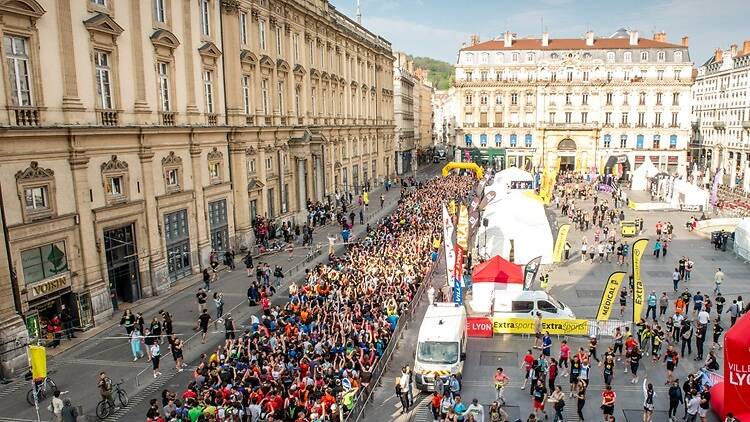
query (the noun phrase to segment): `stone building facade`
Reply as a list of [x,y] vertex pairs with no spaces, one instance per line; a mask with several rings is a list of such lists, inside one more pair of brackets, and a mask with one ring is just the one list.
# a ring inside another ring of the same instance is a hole
[[477,36],[472,37],[471,44],[460,49],[455,74],[457,109],[457,129],[464,135],[457,137],[457,158],[484,162],[498,167],[517,166],[528,170],[556,164],[558,157],[564,169],[588,170],[602,167],[611,156],[626,155],[631,169],[650,159],[657,167],[670,172],[684,172],[690,128],[690,105],[691,66],[687,36],[678,44],[668,42],[664,32],[656,33],[653,38],[641,38],[637,32],[622,29],[607,37],[596,37],[588,31],[582,39],[553,39],[545,32],[541,38],[519,38],[507,31],[499,38],[481,42]]
[[[0,194],[4,231],[0,261],[0,353],[42,332],[44,321],[64,306],[71,310],[77,326],[86,329],[112,314],[119,304],[167,292],[176,283],[206,266],[210,251],[244,250],[253,244],[252,221],[257,216],[302,222],[306,200],[325,201],[338,192],[357,190],[394,172],[393,58],[390,44],[340,13],[325,0],[70,0],[1,0],[0,15],[4,77],[0,81],[6,99],[0,105]],[[25,365],[25,355],[2,353],[4,376],[12,375],[12,368]]]

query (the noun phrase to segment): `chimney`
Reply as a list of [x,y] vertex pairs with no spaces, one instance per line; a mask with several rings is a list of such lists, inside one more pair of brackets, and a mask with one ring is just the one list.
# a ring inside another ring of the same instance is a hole
[[542,45],[543,47],[547,47],[549,44],[549,33],[546,31],[544,31],[542,35]]
[[593,46],[594,44],[594,35],[593,31],[589,31],[591,30],[587,31],[585,35],[586,45],[589,46]]
[[723,60],[723,53],[722,49],[716,49],[715,52],[714,59],[715,62],[719,62]]
[[683,36],[681,40],[681,43],[683,47],[688,47],[689,45],[689,37],[687,36]]
[[512,39],[513,39],[512,35],[510,31],[505,31],[504,36],[504,47],[507,48],[511,47],[512,45]]
[[638,31],[631,30],[630,32],[629,30],[629,45],[633,46],[637,46],[639,38]]
[[750,40],[745,40],[743,43],[742,53],[740,54],[745,55],[750,54]]
[[666,36],[666,32],[662,31],[654,33],[654,38],[653,36],[654,41],[661,42],[665,42],[667,41]]
[[732,58],[736,57],[737,56],[738,46],[737,44],[732,44],[730,47],[730,54]]
[[470,40],[470,44],[473,46],[479,44],[480,40],[480,38],[478,34],[472,34]]

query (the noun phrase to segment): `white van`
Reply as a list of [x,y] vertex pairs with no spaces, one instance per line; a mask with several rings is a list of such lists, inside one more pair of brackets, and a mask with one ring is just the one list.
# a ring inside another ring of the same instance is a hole
[[493,312],[492,313],[493,317],[508,318],[533,318],[537,312],[541,313],[542,318],[575,319],[575,315],[569,307],[544,291],[516,291],[494,290]]
[[418,389],[422,391],[433,391],[435,377],[462,373],[467,341],[466,328],[466,312],[464,306],[458,306],[452,303],[439,303],[428,307],[419,331],[413,371],[415,383]]

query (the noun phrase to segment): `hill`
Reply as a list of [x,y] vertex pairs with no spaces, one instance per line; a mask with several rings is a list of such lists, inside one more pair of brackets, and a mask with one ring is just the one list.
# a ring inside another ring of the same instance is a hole
[[453,84],[453,75],[454,71],[453,66],[449,63],[427,57],[412,57],[410,58],[413,60],[415,67],[422,68],[428,70],[428,79],[437,90],[444,90],[450,88]]

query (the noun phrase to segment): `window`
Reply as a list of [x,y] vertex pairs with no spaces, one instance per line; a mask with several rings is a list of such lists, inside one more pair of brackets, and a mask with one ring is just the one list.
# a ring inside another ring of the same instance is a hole
[[614,62],[615,60],[615,53],[610,51],[611,52],[607,52],[606,57],[607,61],[610,62]]
[[582,96],[582,105],[588,105],[588,100],[589,96],[588,93],[583,93]]
[[677,112],[673,112],[672,115],[671,122],[671,126],[674,127],[678,127],[678,117],[679,113]]
[[169,112],[171,109],[170,82],[169,71],[169,63],[165,62],[158,62],[157,64],[159,85],[160,98],[161,102],[161,111],[165,112]]
[[605,112],[605,125],[611,125],[612,123],[612,112]]
[[662,100],[663,94],[661,92],[657,92],[656,97],[656,105],[662,105]]
[[644,143],[644,135],[642,135],[638,134],[636,140],[636,149],[643,149]]
[[639,105],[645,105],[646,101],[646,93],[644,92],[640,92],[639,95]]
[[621,135],[620,140],[620,148],[626,148],[627,144],[627,135]]
[[629,101],[628,98],[629,98],[629,94],[628,92],[624,92],[623,95],[623,105],[627,106]]
[[481,53],[480,58],[480,63],[482,64],[486,64],[488,63],[489,53]]
[[285,82],[281,81],[277,83],[277,98],[278,110],[281,115],[285,114],[284,105],[284,83]]
[[301,112],[301,86],[298,85],[295,89],[295,113],[298,117],[302,115]]
[[679,99],[680,95],[678,92],[674,92],[672,96],[672,105],[675,106],[679,105]]
[[481,94],[480,97],[480,105],[487,105],[488,99],[488,98],[487,94]]
[[316,88],[312,87],[314,88],[311,88],[311,111],[314,116],[316,113]]
[[653,149],[659,149],[660,145],[660,135],[653,135]]
[[472,105],[473,101],[473,96],[471,93],[467,93],[465,96],[465,105]]
[[674,52],[674,61],[677,62],[681,62],[682,60],[682,53],[681,51],[678,51]]
[[662,81],[664,77],[664,70],[657,70],[657,80]]
[[299,46],[299,34],[295,33],[292,39],[293,49],[294,61],[299,63],[300,59]]
[[610,148],[611,144],[611,135],[607,134],[603,136],[603,147],[606,148]]
[[106,6],[106,0],[90,0],[91,3],[98,6]]
[[567,105],[571,105],[572,103],[571,99],[572,97],[572,93],[566,93],[565,96],[565,104]]
[[510,137],[510,147],[516,147],[517,145],[517,135],[515,134],[511,134]]
[[645,126],[645,112],[639,112],[638,115],[638,126],[641,127]]
[[483,81],[487,81],[487,73],[486,71],[482,71],[481,73],[480,71],[480,80]]
[[46,186],[37,186],[28,188],[24,190],[26,212],[30,213],[49,210],[49,202],[48,187]]
[[524,144],[526,148],[531,148],[532,146],[532,135],[530,134],[526,134],[525,137]]
[[250,87],[250,76],[244,75],[241,80],[242,84],[242,89],[243,99],[244,111],[246,115],[251,115],[251,105],[250,100],[251,96]]
[[266,50],[266,23],[263,19],[258,21],[259,29],[259,41],[260,49],[262,50]]
[[554,124],[555,122],[556,113],[554,112],[550,112],[549,115],[549,123]]
[[120,196],[124,195],[123,182],[123,176],[111,176],[107,178],[107,184],[106,188],[107,190],[107,194],[113,196]]
[[589,73],[588,71],[584,71],[582,76],[582,80],[585,82],[588,82],[589,80]]
[[256,162],[254,158],[248,160],[248,173],[253,174],[256,172]]
[[203,36],[210,37],[210,11],[209,0],[200,0],[201,25],[201,32]]
[[502,105],[503,101],[502,99],[502,95],[499,93],[498,92],[495,96],[495,105]]
[[648,59],[648,52],[644,51],[640,53],[640,60],[643,61],[647,61]]
[[206,113],[214,113],[213,80],[213,72],[207,69],[204,73],[204,89],[206,104]]
[[533,100],[533,94],[529,92],[527,94],[526,92],[525,104],[529,105],[532,104]]
[[517,63],[520,59],[520,54],[518,53],[513,53],[512,56],[512,62]]
[[468,81],[472,81],[473,79],[473,73],[469,71],[466,71],[465,74],[465,79]]
[[552,73],[551,74],[551,82],[556,82],[557,80],[557,74],[558,73],[554,72]]
[[613,93],[609,92],[607,93],[606,94],[606,105],[612,105],[613,95]]
[[565,123],[568,124],[572,123],[572,113],[570,112],[565,112]]
[[629,122],[628,121],[628,114],[627,112],[623,112],[621,116],[621,125],[623,126],[627,126]]
[[630,52],[625,52],[623,56],[623,61],[626,63],[631,63],[632,61],[632,53]]
[[282,54],[282,45],[283,41],[282,36],[282,28],[279,26],[275,26],[275,31],[276,51],[277,55],[281,56]]
[[670,135],[669,148],[672,149],[676,149],[677,145],[677,135]]
[[502,135],[500,134],[495,134],[495,146],[497,147],[501,147],[502,143]]
[[657,57],[658,61],[662,62],[666,60],[666,52],[662,51],[659,51]]
[[573,71],[570,69],[568,69],[566,78],[567,82],[572,82],[573,80]]
[[31,77],[31,65],[28,53],[28,38],[6,35],[4,38],[4,49],[8,68],[13,105],[18,106],[32,106]]
[[273,166],[273,159],[271,156],[267,156],[266,159],[266,170],[272,170]]
[[654,122],[654,126],[659,127],[661,127],[662,123],[661,122],[661,117],[662,113],[660,112],[656,112],[655,115]]
[[473,64],[474,60],[474,54],[472,53],[466,53],[465,58],[467,64]]
[[179,176],[178,169],[176,168],[170,168],[165,170],[165,180],[167,187],[173,187],[178,186],[179,182]]
[[534,302],[532,301],[512,301],[511,306],[511,311],[514,312],[529,312],[533,311],[534,307]]
[[165,4],[165,0],[154,0],[154,18],[156,22],[162,23],[166,23]]
[[218,162],[213,162],[209,163],[208,167],[209,171],[209,178],[212,180],[216,180],[221,178],[220,166],[220,162],[216,161]]
[[613,72],[611,71],[607,71],[607,82],[611,82],[613,78]]
[[248,45],[248,27],[247,29],[248,21],[248,17],[246,12],[241,12],[239,16],[240,36],[240,40],[242,45]]
[[480,146],[482,147],[486,147],[487,145],[487,135],[485,134],[480,134]]
[[527,54],[527,59],[525,59],[529,62],[533,62],[534,60],[534,53],[530,52],[528,53]]
[[466,146],[472,146],[472,135],[470,134],[466,134],[464,140],[465,138],[465,142]]
[[514,92],[512,93],[511,94],[511,105],[518,105],[518,94]]
[[65,243],[60,241],[39,247],[27,250],[21,251],[21,259],[25,284],[30,284],[68,271]]
[[268,79],[261,79],[261,92],[262,110],[264,115],[269,115],[269,106]]
[[102,109],[113,109],[112,101],[110,79],[110,61],[108,53],[100,50],[94,50],[95,63],[95,67],[97,87],[97,92],[99,99],[99,104]]
[[624,71],[623,74],[623,81],[627,82],[628,81],[630,80],[630,75],[628,71]]
[[581,115],[581,123],[583,124],[587,124],[588,122],[588,113],[586,112],[582,112]]

